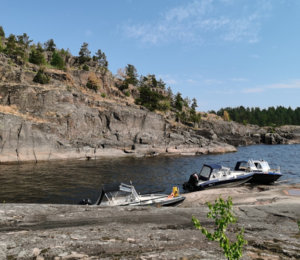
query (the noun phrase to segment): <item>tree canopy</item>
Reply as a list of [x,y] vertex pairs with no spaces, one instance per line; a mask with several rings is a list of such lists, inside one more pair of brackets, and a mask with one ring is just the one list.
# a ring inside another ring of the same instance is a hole
[[54,52],[56,48],[56,44],[55,44],[53,39],[50,39],[44,43],[44,47],[45,51],[49,51]]
[[217,111],[217,115],[223,116],[225,110],[228,112],[230,119],[239,123],[248,124],[253,124],[261,126],[271,126],[292,125],[300,125],[300,106],[293,110],[291,107],[286,108],[282,106],[272,107],[265,109],[261,109],[258,107],[252,108],[240,106],[233,108],[229,107],[223,108]]
[[88,46],[89,44],[84,42],[80,49],[79,54],[79,63],[82,64],[91,60],[91,53],[88,48]]

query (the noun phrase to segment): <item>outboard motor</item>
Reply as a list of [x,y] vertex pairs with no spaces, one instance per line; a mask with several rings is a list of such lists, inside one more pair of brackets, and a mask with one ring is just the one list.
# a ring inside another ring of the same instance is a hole
[[91,200],[87,198],[88,199],[84,199],[77,204],[79,205],[92,205],[92,204]]
[[191,192],[195,190],[195,187],[199,180],[198,175],[197,173],[194,173],[190,175],[189,181],[184,183],[183,185],[183,189],[185,190],[189,190],[187,191]]

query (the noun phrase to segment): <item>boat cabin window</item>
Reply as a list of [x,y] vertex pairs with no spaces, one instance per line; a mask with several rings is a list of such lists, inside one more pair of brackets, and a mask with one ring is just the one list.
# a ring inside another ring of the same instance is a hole
[[241,162],[239,166],[239,169],[243,170],[247,169],[247,162]]
[[255,163],[256,168],[260,170],[262,169],[262,167],[260,163]]
[[211,168],[207,166],[203,166],[203,167],[200,173],[200,176],[202,176],[206,178],[209,178],[211,172]]

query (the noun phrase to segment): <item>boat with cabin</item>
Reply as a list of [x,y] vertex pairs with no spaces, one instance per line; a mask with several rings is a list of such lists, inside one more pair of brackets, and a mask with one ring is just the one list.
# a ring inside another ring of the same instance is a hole
[[259,160],[255,160],[249,159],[251,160],[245,160],[239,161],[237,162],[234,170],[236,171],[253,172],[253,176],[248,182],[252,183],[263,184],[268,184],[276,182],[279,178],[283,176],[283,175],[280,170],[280,169],[279,165],[277,169],[271,169],[268,163],[264,160],[263,159]]
[[253,176],[253,172],[239,171],[232,171],[228,168],[217,164],[204,164],[200,172],[201,173],[194,173],[190,176],[189,181],[183,184],[183,189],[190,192],[194,191],[198,191],[206,189],[219,188],[223,188],[236,186],[244,183],[250,180]]

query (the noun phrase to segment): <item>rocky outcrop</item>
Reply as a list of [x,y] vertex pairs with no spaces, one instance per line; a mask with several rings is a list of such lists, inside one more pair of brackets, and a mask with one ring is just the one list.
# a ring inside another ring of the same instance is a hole
[[2,112],[0,114],[0,147],[1,151],[0,158],[1,163],[68,159],[94,159],[104,156],[138,156],[162,154],[200,154],[232,152],[237,150],[232,146],[215,140],[210,140],[198,135],[191,129],[175,129],[165,120],[163,116],[129,104],[120,104],[106,100],[99,95],[88,95],[76,90],[68,91],[65,86],[61,87],[50,85],[43,87],[36,85],[10,84],[1,84],[0,89],[0,103]]
[[[36,65],[29,63],[24,64],[18,63],[18,57],[10,56],[0,53],[0,163],[70,159],[94,159],[104,156],[121,156],[172,155],[176,154],[187,155],[232,152],[236,151],[236,146],[264,143],[269,144],[287,144],[300,142],[300,130],[296,127],[284,127],[274,130],[251,125],[246,126],[231,122],[204,119],[196,127],[184,125],[175,122],[175,111],[171,111],[165,114],[153,113],[144,107],[135,105],[133,101],[137,97],[139,92],[135,86],[129,85],[128,94],[119,90],[120,79],[114,78],[108,70],[99,69],[93,60],[89,63],[91,71],[85,71],[69,67],[76,64],[76,57],[66,56],[67,67],[65,71],[52,69],[46,69],[46,73],[51,79],[50,84],[43,85],[33,82],[34,77],[39,69]],[[91,90],[86,87],[87,83],[92,78],[99,90]],[[164,91],[153,89],[161,94],[165,95]],[[49,53],[44,54],[49,61]]]
[[299,247],[300,245],[298,224],[300,209],[299,197],[290,195],[288,191],[299,191],[300,186],[275,186],[245,187],[210,190],[185,194],[186,199],[180,207],[105,207],[80,205],[22,204],[0,204],[0,259],[32,259],[43,260],[52,259],[56,260],[79,259],[85,260],[100,259],[172,259],[176,260],[191,259],[227,259],[217,241],[209,241],[202,233],[193,226],[191,220],[194,215],[200,222],[202,226],[213,232],[215,225],[215,220],[207,218],[208,208],[205,203],[209,201],[212,205],[221,192],[225,201],[230,195],[233,201],[234,213],[238,220],[236,224],[227,226],[226,234],[232,243],[236,240],[236,236],[240,229],[244,228],[244,238],[249,243],[243,247],[243,260],[273,259],[299,259],[300,255]]

